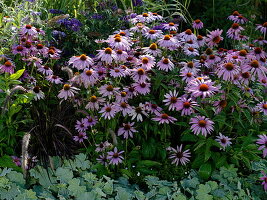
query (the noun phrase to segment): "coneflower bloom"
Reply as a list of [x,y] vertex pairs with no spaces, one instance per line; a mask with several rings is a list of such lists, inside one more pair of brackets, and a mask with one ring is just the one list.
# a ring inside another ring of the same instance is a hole
[[119,62],[126,62],[126,61],[128,57],[129,56],[127,52],[122,50],[116,50],[116,61]]
[[199,66],[200,65],[192,61],[188,61],[190,62],[185,63],[187,62],[182,62],[179,64],[183,65],[183,66],[180,71],[181,72],[190,73],[188,72],[195,74],[196,74],[200,71]]
[[147,55],[143,55],[139,57],[141,58],[140,59],[138,64],[140,64],[144,69],[149,70],[153,68],[155,64],[155,58],[153,56]]
[[144,53],[152,55],[156,57],[159,56],[161,56],[162,52],[160,49],[159,50],[156,43],[152,43],[149,47],[146,47],[142,48],[144,52]]
[[89,57],[84,54],[83,54],[79,56],[74,56],[70,58],[69,62],[68,62],[70,66],[72,63],[73,67],[74,67],[79,70],[82,70],[89,67],[93,65],[93,60]]
[[159,115],[163,109],[156,104],[154,104],[150,102],[146,102],[145,105],[146,110],[152,114],[154,114]]
[[258,104],[257,105],[256,107],[258,108],[260,112],[261,112],[265,115],[267,115],[267,101],[264,101]]
[[150,29],[150,28],[146,26],[142,23],[137,23],[134,27],[130,28],[130,31],[135,33],[136,32],[144,34],[145,33],[149,31]]
[[196,78],[196,76],[191,72],[182,71],[181,70],[180,75],[182,78],[182,80],[186,82],[187,83],[188,83],[192,80]]
[[15,163],[15,165],[19,167],[20,165],[21,167],[21,159],[19,157],[15,156],[11,156],[13,163]]
[[26,56],[27,52],[26,48],[22,45],[13,45],[12,48],[12,53],[15,54],[20,54],[22,56]]
[[267,176],[262,170],[263,177],[259,177],[261,178],[259,179],[263,181],[262,184],[264,188],[265,191],[267,191]]
[[161,36],[162,38],[162,31],[160,30],[154,30],[153,29],[149,30],[146,34],[145,32],[144,36],[147,40],[148,39],[152,40],[159,39]]
[[113,151],[107,152],[108,155],[107,158],[108,159],[110,160],[109,164],[118,165],[118,164],[123,162],[123,158],[124,159],[121,155],[124,151],[122,151],[118,152],[118,150],[116,146]]
[[96,50],[100,52],[96,55],[96,58],[102,61],[102,62],[106,62],[107,64],[111,64],[115,59],[116,61],[116,53],[110,48],[106,48],[103,50]]
[[85,139],[89,139],[88,138],[85,132],[79,132],[78,135],[73,137],[73,140],[77,142],[82,143]]
[[118,35],[116,35],[113,39],[113,37],[109,39],[109,41],[108,42],[110,47],[116,50],[118,50],[129,51],[130,49],[131,44],[124,38],[122,36]]
[[68,97],[74,97],[75,94],[79,92],[78,91],[79,89],[70,85],[71,84],[64,84],[62,91],[61,89],[58,95],[58,98],[61,98],[67,100]]
[[115,68],[110,70],[110,76],[114,78],[120,77],[124,77],[128,75],[126,74],[124,69],[120,67],[115,67]]
[[168,72],[168,71],[172,71],[174,69],[174,65],[170,60],[170,59],[162,57],[162,58],[157,64],[158,68],[161,70]]
[[131,76],[132,78],[135,82],[145,82],[151,79],[147,76],[147,73],[145,69],[141,67],[133,69],[132,70]]
[[168,109],[171,110],[175,110],[177,108],[178,102],[178,93],[176,90],[172,91],[171,91],[163,96],[166,98],[162,101],[166,104],[165,105],[169,107]]
[[32,36],[37,34],[36,28],[30,25],[25,25],[21,28],[20,33],[23,35],[27,35]]
[[239,77],[239,81],[244,84],[247,85],[248,85],[250,80],[254,80],[254,77],[252,77],[250,72],[246,71],[242,71]]
[[181,116],[188,115],[192,115],[190,114],[194,113],[194,107],[198,106],[197,102],[194,101],[190,98],[187,99],[186,97],[183,97],[179,98],[177,102],[176,109],[177,111],[181,111]]
[[201,20],[197,19],[196,21],[195,19],[192,25],[193,28],[196,29],[202,29],[203,27],[203,22]]
[[57,84],[62,84],[63,82],[62,83],[62,78],[58,77],[60,76],[54,75],[49,75],[51,76],[47,76],[46,79],[47,80],[52,83]]
[[108,166],[108,162],[107,155],[103,154],[99,156],[100,157],[96,159],[98,162],[106,167]]
[[86,68],[81,75],[81,78],[83,83],[86,89],[87,88],[88,88],[89,85],[94,85],[98,80],[98,74],[92,69],[90,69]]
[[42,73],[43,74],[47,76],[49,76],[53,74],[53,72],[50,68],[49,66],[45,65],[46,66],[42,66],[37,69],[37,71]]
[[99,88],[99,93],[104,97],[108,97],[109,99],[116,94],[117,94],[117,93],[119,90],[120,89],[115,87],[112,85],[108,85],[106,84],[102,86]]
[[256,143],[260,145],[262,145],[257,149],[259,150],[263,150],[263,157],[264,159],[267,155],[267,137],[264,133],[263,135],[258,135],[259,139],[257,139]]
[[259,43],[257,44],[262,45],[267,44],[267,40],[265,40],[262,36],[260,37],[259,37],[255,40],[253,40],[253,43]]
[[234,76],[238,75],[240,73],[240,69],[239,66],[234,64],[230,62],[222,64],[221,64],[217,70],[217,74],[220,79],[222,77],[223,80],[230,81],[234,79]]
[[252,75],[260,77],[266,77],[267,69],[267,68],[261,65],[258,60],[252,60],[251,62],[245,65],[244,65],[242,70],[244,71],[248,71],[251,72]]
[[140,15],[138,15],[135,17],[137,21],[144,23],[149,23],[155,20],[155,19],[151,13],[144,13]]
[[159,46],[167,48],[176,48],[178,46],[178,42],[175,38],[170,35],[165,35],[164,37],[158,40],[158,42]]
[[213,31],[212,31],[207,35],[206,42],[209,47],[217,46],[220,42],[221,41],[223,40],[223,36],[222,38],[221,35],[223,31],[224,30],[220,30],[218,29]]
[[35,96],[34,95],[34,100],[37,100],[35,101],[42,99],[46,98],[45,97],[44,93],[42,92],[39,86],[35,86],[32,90],[32,92]]
[[91,127],[96,125],[98,121],[98,120],[97,116],[89,116],[89,115],[85,118],[83,119],[87,122],[88,126],[90,126]]
[[135,107],[133,107],[133,109],[131,113],[128,114],[133,118],[130,120],[134,120],[136,117],[136,120],[142,122],[143,120],[143,114],[144,116],[148,116],[148,115],[145,110],[145,106],[141,103],[140,102],[139,106]]
[[106,150],[108,148],[112,146],[108,141],[104,141],[106,142],[102,142],[98,144],[96,144],[96,148],[95,151],[98,152],[102,152]]
[[190,119],[191,128],[190,128],[196,135],[201,134],[206,137],[208,135],[206,134],[211,134],[211,133],[214,129],[213,125],[214,123],[214,122],[204,116],[197,116]]
[[7,61],[2,65],[0,67],[0,73],[6,73],[13,74],[14,72],[14,68],[15,68],[14,64],[10,61],[9,60]]
[[175,149],[171,147],[169,159],[173,159],[172,164],[175,164],[177,166],[180,164],[185,165],[190,161],[189,159],[191,156],[190,150],[188,150],[182,151],[182,145],[183,147],[182,143],[180,146],[178,144],[176,149]]
[[243,28],[237,23],[233,23],[231,27],[227,32],[227,36],[232,39],[237,39],[241,31],[245,29]]
[[120,103],[121,102],[127,102],[129,98],[129,96],[127,92],[126,91],[122,91],[116,94],[116,102]]
[[119,102],[121,103],[116,103],[115,106],[115,110],[116,108],[117,112],[122,112],[122,115],[125,117],[131,113],[132,111],[132,107],[126,102]]
[[262,24],[257,24],[256,30],[259,30],[262,34],[266,35],[267,31],[267,22],[266,22]]
[[77,120],[76,122],[75,129],[79,132],[85,132],[88,128],[89,125],[88,122],[85,118],[82,118],[81,121]]
[[236,21],[234,20],[241,14],[237,11],[234,11],[229,17],[228,15],[228,19],[232,21]]
[[176,121],[177,121],[177,119],[168,115],[169,114],[163,113],[162,114],[160,113],[154,118],[151,119],[160,123],[158,124],[161,124],[168,123],[166,124],[173,123]]
[[213,106],[215,106],[215,114],[217,114],[221,112],[227,105],[228,104],[226,100],[225,99],[221,99],[223,100],[214,101]]
[[210,97],[216,93],[220,89],[217,87],[215,87],[213,82],[209,80],[205,81],[204,79],[199,80],[198,78],[197,80],[189,82],[189,85],[187,89],[190,93],[191,92],[194,97],[198,97],[201,96],[203,98]]
[[99,112],[99,113],[103,114],[100,116],[105,118],[103,119],[107,119],[109,120],[115,117],[115,116],[117,112],[117,111],[114,105],[113,104],[109,104],[107,102],[104,106]]
[[205,45],[206,37],[201,36],[203,35],[198,35],[197,38],[196,43],[197,41],[198,46],[201,47]]
[[60,58],[60,56],[61,50],[58,49],[54,47],[49,47],[47,54],[46,54],[49,58],[54,59],[56,60]]
[[130,122],[126,123],[123,123],[123,126],[118,129],[118,136],[123,135],[124,139],[133,138],[133,133],[136,133],[137,131],[134,126],[134,122],[130,123]]
[[176,24],[172,22],[168,23],[163,24],[163,29],[166,30],[173,31],[177,31],[178,29],[178,24]]
[[133,83],[133,85],[132,85],[135,89],[137,93],[144,95],[148,94],[149,92],[150,94],[150,90],[151,84],[147,82],[139,82],[137,83]]
[[215,137],[218,138],[214,140],[217,141],[223,148],[224,151],[226,147],[231,145],[232,144],[231,140],[232,139],[228,137],[223,135],[220,133],[218,134],[220,135]]
[[44,44],[38,43],[40,44],[37,44],[35,49],[36,53],[38,53],[42,55],[44,55],[48,52],[48,48],[43,45]]
[[198,56],[199,54],[198,50],[192,47],[187,47],[189,48],[186,47],[182,50],[184,50],[185,55],[190,56]]
[[266,58],[266,54],[260,47],[256,47],[255,49],[254,47],[254,50],[250,52],[250,54],[256,56],[256,57],[259,61],[261,58]]

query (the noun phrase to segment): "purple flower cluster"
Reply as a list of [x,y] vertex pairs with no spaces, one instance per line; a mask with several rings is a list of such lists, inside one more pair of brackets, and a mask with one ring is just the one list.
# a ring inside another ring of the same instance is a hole
[[83,24],[77,19],[75,18],[64,18],[66,19],[61,19],[56,22],[59,23],[59,24],[64,26],[68,29],[76,32],[79,31]]

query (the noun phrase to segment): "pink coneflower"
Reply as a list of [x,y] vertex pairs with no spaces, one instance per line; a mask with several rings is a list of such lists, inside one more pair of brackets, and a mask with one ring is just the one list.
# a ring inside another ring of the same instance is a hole
[[106,62],[107,64],[111,64],[115,59],[116,61],[116,53],[110,48],[106,48],[103,50],[96,50],[99,52],[96,56],[96,58],[102,61],[102,62]]
[[104,85],[99,88],[99,93],[104,97],[108,97],[109,99],[116,94],[119,90],[120,89],[115,87],[112,85],[108,85],[106,84]]
[[53,75],[49,75],[51,76],[47,76],[46,79],[47,80],[52,83],[57,84],[62,84],[63,82],[62,83],[62,78],[58,77],[60,76]]
[[147,73],[145,69],[141,67],[133,69],[132,70],[131,76],[132,78],[135,82],[145,82],[150,80],[150,79],[147,75]]
[[107,73],[107,69],[103,67],[96,67],[95,70],[97,72],[99,80],[104,80],[106,76]]
[[232,39],[234,39],[238,38],[238,36],[242,30],[244,30],[244,28],[243,28],[237,23],[233,23],[231,27],[227,32],[227,36]]
[[15,156],[11,156],[12,160],[15,164],[16,166],[20,167],[21,165],[21,159],[19,157]]
[[116,61],[119,62],[126,62],[126,61],[128,57],[129,56],[127,52],[122,50],[117,50],[116,53]]
[[219,56],[212,54],[210,55],[208,55],[205,61],[209,67],[210,67],[215,64],[221,61],[221,58]]
[[138,15],[135,17],[137,21],[144,23],[149,23],[155,20],[155,19],[151,13],[144,13],[139,15]]
[[37,71],[42,73],[43,74],[47,76],[49,76],[53,74],[53,72],[49,66],[45,65],[46,66],[42,66],[37,69]]
[[108,162],[107,155],[103,154],[99,156],[100,157],[96,159],[98,162],[106,167],[108,166]]
[[223,36],[222,38],[221,35],[223,31],[224,30],[222,30],[216,29],[218,30],[212,31],[207,35],[206,42],[209,47],[217,46],[220,42],[221,41],[223,40]]
[[211,133],[214,129],[213,125],[214,123],[214,122],[204,116],[197,116],[190,119],[190,124],[192,124],[190,129],[197,135],[201,133],[202,135],[206,137],[208,135],[206,134],[211,134]]
[[254,77],[252,77],[250,72],[246,71],[242,71],[239,77],[239,81],[244,84],[247,85],[248,85],[250,80],[254,80]]
[[89,125],[87,120],[84,118],[82,119],[80,120],[82,121],[77,120],[76,122],[75,129],[79,132],[85,132],[87,130]]
[[87,137],[85,132],[79,132],[78,135],[73,137],[73,140],[77,142],[81,143],[86,139],[88,139],[88,137]]
[[168,115],[169,114],[164,113],[160,114],[159,114],[154,118],[151,119],[160,123],[158,124],[162,124],[166,123],[168,124],[171,123],[175,123],[173,122],[177,121],[177,119]]
[[192,80],[189,84],[189,85],[187,89],[190,93],[191,92],[194,97],[198,97],[201,96],[203,98],[209,97],[215,94],[219,89],[218,87],[212,86],[215,84],[212,81],[208,80],[200,79],[202,80],[196,79],[198,80]]
[[156,57],[159,56],[161,56],[162,52],[159,48],[158,50],[158,47],[156,43],[152,43],[149,47],[146,47],[142,48],[144,53],[152,55]]
[[139,64],[145,69],[148,70],[152,69],[153,66],[154,68],[155,62],[155,58],[153,56],[147,55],[144,55],[140,56],[140,59],[138,63]]
[[27,52],[26,48],[22,45],[13,45],[12,48],[12,53],[15,54],[20,54],[22,56],[26,56]]
[[214,101],[213,106],[215,106],[215,114],[217,114],[221,112],[227,105],[228,104],[226,100],[225,99],[221,99],[223,100]]
[[36,35],[37,33],[36,28],[30,25],[23,25],[25,26],[21,27],[20,32],[22,35],[26,35],[26,34],[30,36]]
[[262,24],[257,24],[256,30],[259,30],[262,34],[266,35],[267,31],[267,22],[266,22]]
[[150,94],[150,90],[151,84],[147,82],[139,82],[137,83],[133,83],[133,85],[132,85],[135,89],[137,93],[144,95],[148,94],[149,92]]
[[89,115],[85,118],[83,118],[88,125],[89,126],[91,127],[96,125],[98,121],[98,120],[97,116],[89,116]]
[[178,29],[178,24],[176,24],[172,22],[168,23],[163,24],[163,26],[164,30],[175,31],[179,30]]
[[141,103],[140,102],[139,106],[135,107],[133,107],[133,109],[131,113],[129,113],[129,117],[130,116],[133,118],[130,120],[134,120],[136,117],[136,120],[142,122],[143,120],[143,114],[144,116],[148,116],[148,115],[145,110],[145,106]]
[[50,58],[55,60],[60,59],[60,55],[61,51],[58,49],[54,47],[49,47],[48,52],[47,51],[46,56]]
[[159,115],[163,109],[156,104],[154,104],[150,102],[146,102],[145,106],[146,110],[152,114]]
[[124,139],[133,138],[133,133],[137,132],[137,130],[132,126],[134,126],[134,122],[130,123],[130,122],[126,123],[123,123],[123,127],[120,127],[118,131],[118,136],[123,135]]
[[262,66],[259,62],[258,60],[252,60],[251,62],[245,65],[244,65],[242,70],[244,71],[248,71],[251,72],[252,75],[260,77],[266,77],[267,70],[266,67]]
[[84,54],[83,54],[79,56],[75,56],[71,57],[69,61],[68,62],[70,66],[72,63],[73,67],[74,67],[79,70],[82,70],[89,67],[93,65],[93,60],[89,57]]
[[267,137],[264,133],[264,135],[258,135],[259,139],[257,139],[256,143],[260,145],[262,145],[257,149],[259,150],[263,150],[263,157],[264,159],[267,155]]
[[149,31],[150,29],[150,28],[146,26],[142,23],[137,23],[134,27],[130,28],[130,31],[136,33],[142,33],[143,34]]
[[124,151],[122,151],[118,152],[118,150],[116,146],[113,151],[107,152],[108,155],[107,158],[108,159],[110,160],[109,164],[118,165],[118,164],[123,162],[123,158],[124,159],[121,155]]
[[235,17],[232,21],[236,22],[234,23],[244,24],[249,21],[248,20],[248,19],[241,15],[239,15]]
[[131,113],[132,111],[132,107],[126,102],[122,102],[115,104],[115,107],[117,111],[118,112],[122,112],[122,115],[125,117]]
[[119,67],[115,67],[115,68],[110,70],[110,76],[114,78],[121,77],[125,77],[127,75],[123,69]]
[[170,108],[167,109],[171,110],[175,110],[177,106],[178,102],[178,91],[177,93],[175,89],[174,91],[171,91],[163,96],[166,98],[163,101],[165,104],[166,105]]
[[22,58],[22,60],[27,62],[27,66],[33,65],[34,66],[40,68],[38,67],[42,67],[42,62],[43,64],[42,59],[32,56],[33,57]]
[[170,153],[171,153],[169,157],[169,159],[173,159],[172,164],[175,164],[177,166],[180,164],[185,165],[190,161],[189,159],[191,156],[190,150],[188,150],[182,151],[182,145],[183,147],[182,143],[180,146],[178,144],[176,149],[175,149],[171,147],[170,149]]
[[184,50],[185,55],[190,56],[198,56],[199,54],[198,50],[192,47],[190,47],[182,49]]
[[38,43],[35,48],[35,52],[41,54],[41,55],[45,55],[48,51],[48,48],[43,45],[44,44]]
[[86,88],[87,88],[91,85],[94,85],[98,80],[98,74],[92,69],[90,69],[86,68],[81,75],[81,78],[83,83],[85,87]]
[[99,113],[103,114],[100,116],[105,118],[103,119],[107,119],[109,120],[115,117],[115,116],[117,112],[117,111],[114,105],[113,104],[109,104],[107,102],[104,106],[99,112]]
[[6,73],[13,74],[14,72],[14,68],[15,68],[14,64],[10,61],[9,60],[7,61],[2,65],[0,67],[0,73]]
[[121,92],[116,94],[116,102],[120,103],[121,102],[127,102],[129,98],[129,96],[127,92],[125,91],[121,91]]
[[167,48],[176,48],[178,44],[178,42],[175,38],[170,35],[165,35],[164,37],[158,40],[158,42],[159,46]]
[[196,36],[192,31],[191,29],[187,29],[187,30],[179,34],[178,37],[185,41],[190,41],[188,40],[196,41],[197,37]]
[[79,89],[75,87],[72,87],[72,86],[68,84],[64,84],[62,91],[61,89],[58,95],[58,98],[61,98],[67,100],[68,97],[74,97],[75,94],[79,92],[78,91]]
[[182,78],[182,80],[186,82],[187,83],[188,83],[192,80],[196,78],[195,75],[191,72],[181,71],[180,75]]
[[44,93],[42,92],[39,86],[35,86],[32,90],[31,93],[34,94],[34,100],[37,100],[35,101],[42,99],[46,98],[45,97]]
[[267,115],[267,101],[264,101],[262,102],[258,104],[257,103],[257,107],[259,110],[261,112],[265,115]]
[[192,61],[188,61],[190,62],[185,63],[187,62],[182,62],[179,64],[183,65],[183,66],[180,71],[182,72],[189,73],[189,72],[195,74],[196,74],[200,71],[199,66],[198,64]]
[[218,134],[220,135],[215,137],[218,138],[214,140],[217,141],[223,148],[224,151],[226,147],[231,145],[232,144],[231,140],[232,139],[228,137],[223,135],[220,133]]
[[160,30],[149,30],[148,32],[144,34],[144,37],[147,39],[153,40],[158,39],[161,37],[162,37],[162,31]]
[[160,21],[164,18],[163,17],[157,13],[151,13],[154,19]]
[[187,48],[191,47],[194,48],[199,48],[199,46],[196,40],[189,40],[185,41],[181,41],[184,43],[184,49]]
[[234,64],[230,62],[222,64],[221,64],[217,70],[218,71],[216,71],[219,78],[223,77],[222,78],[223,80],[230,81],[234,79],[234,76],[238,75],[240,73],[240,69],[239,66]]
[[176,109],[178,111],[182,111],[181,114],[181,116],[188,115],[192,115],[190,114],[194,113],[194,107],[198,106],[197,102],[194,101],[190,98],[180,97],[182,98],[179,98],[177,102]]
[[195,19],[192,25],[193,28],[196,29],[202,29],[203,27],[203,22],[201,20],[197,19],[196,21]]
[[112,146],[108,141],[104,141],[106,142],[102,142],[98,144],[96,144],[96,148],[95,151],[98,152],[102,152],[106,150],[108,148]]
[[157,64],[158,68],[161,70],[168,72],[168,71],[172,71],[174,69],[174,65],[170,60],[170,59],[162,57],[162,58]]
[[131,43],[129,43],[126,39],[119,35],[115,35],[117,36],[110,38],[108,42],[110,47],[113,49],[118,50],[129,51],[130,49]]
[[257,47],[253,49],[254,50],[250,52],[250,54],[256,56],[256,57],[259,61],[261,58],[266,58],[266,53],[259,47]]
[[267,191],[267,176],[262,170],[263,177],[259,177],[261,178],[259,179],[263,181],[262,184],[264,188],[265,191]]
[[196,43],[197,41],[198,46],[201,47],[205,45],[206,37],[201,36],[203,35],[198,35],[197,38]]
[[241,14],[237,11],[235,11],[229,16],[228,17],[229,20],[233,21]]
[[253,40],[253,43],[259,43],[257,44],[262,45],[267,44],[267,40],[265,40],[262,36],[260,37],[255,40]]

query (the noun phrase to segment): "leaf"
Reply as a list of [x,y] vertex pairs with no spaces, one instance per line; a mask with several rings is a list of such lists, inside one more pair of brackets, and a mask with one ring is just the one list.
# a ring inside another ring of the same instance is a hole
[[25,190],[24,193],[20,194],[16,197],[15,196],[14,200],[36,200],[38,199],[35,192],[30,189],[31,190]]
[[16,80],[20,78],[23,73],[24,73],[25,69],[20,69],[22,70],[19,70],[15,73],[10,75],[9,79],[12,80]]
[[124,189],[125,188],[119,187],[115,190],[117,190],[117,195],[115,196],[115,200],[130,200],[134,197],[129,193]]
[[202,164],[200,167],[199,172],[200,177],[204,179],[208,179],[210,177],[212,170],[211,165],[208,163],[204,163],[206,164]]
[[21,187],[24,187],[25,183],[25,179],[24,179],[22,174],[15,171],[12,171],[8,174],[7,175],[8,179],[12,182],[16,183],[17,184]]
[[87,192],[86,191],[86,186],[80,186],[80,180],[76,178],[72,178],[74,179],[69,180],[68,185],[69,183],[68,189],[71,193],[72,195],[76,197],[77,196],[81,193]]
[[58,167],[55,173],[55,174],[58,178],[56,179],[60,180],[61,183],[68,183],[73,177],[73,173],[70,169],[66,169],[61,167],[59,169]]
[[87,158],[85,154],[81,154],[81,152],[78,156],[77,154],[75,158],[75,163],[77,167],[77,168],[81,168],[83,170],[89,169],[90,167],[90,161],[85,158]]
[[196,142],[198,139],[199,138],[195,135],[191,134],[184,134],[181,139],[182,142]]

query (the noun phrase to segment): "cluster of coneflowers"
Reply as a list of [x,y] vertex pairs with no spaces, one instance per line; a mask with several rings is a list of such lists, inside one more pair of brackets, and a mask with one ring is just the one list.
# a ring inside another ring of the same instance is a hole
[[[88,138],[87,133],[93,127],[97,127],[98,122],[116,120],[118,127],[114,131],[125,140],[132,138],[139,132],[138,125],[142,126],[143,119],[151,119],[155,123],[167,125],[177,123],[181,117],[189,118],[189,125],[193,134],[207,136],[213,134],[215,122],[209,118],[200,114],[196,109],[204,102],[214,107],[214,115],[219,114],[227,105],[227,96],[229,91],[219,83],[225,83],[234,85],[239,88],[241,92],[250,92],[254,100],[248,105],[243,98],[239,103],[245,109],[267,115],[267,101],[253,96],[253,90],[249,87],[252,83],[266,89],[267,84],[266,73],[266,54],[260,46],[266,43],[265,36],[267,28],[266,23],[256,26],[263,35],[261,40],[255,40],[253,45],[245,45],[243,50],[228,50],[221,48],[216,48],[223,39],[221,30],[210,31],[206,36],[197,35],[190,29],[178,33],[179,25],[172,22],[163,24],[163,17],[155,13],[149,13],[138,15],[130,19],[132,27],[126,30],[119,30],[104,40],[97,40],[96,42],[106,46],[99,50],[96,56],[92,58],[84,54],[71,57],[69,61],[70,71],[74,71],[74,75],[66,82],[53,73],[49,60],[59,59],[60,51],[54,47],[47,47],[36,37],[45,33],[41,30],[27,24],[21,28],[19,44],[12,47],[12,54],[19,54],[28,65],[36,68],[37,72],[44,75],[47,81],[53,84],[63,86],[58,95],[59,99],[71,101],[79,107],[88,111],[89,115],[77,121],[75,128],[77,132],[73,139],[81,143]],[[249,39],[240,33],[245,29],[239,24],[245,24],[248,20],[236,11],[229,17],[234,23],[227,33],[227,37],[241,41]],[[104,164],[119,164],[123,161],[122,152],[115,147],[113,151],[107,151],[111,146],[100,142],[101,147],[104,153],[99,157],[98,161]],[[188,163],[191,156],[190,149],[184,151],[182,143],[175,148],[171,147],[167,148],[173,163],[177,165]],[[163,99],[159,99],[158,95],[153,89],[158,74],[166,77],[173,75],[175,78],[165,86],[172,89],[165,94]],[[32,85],[32,92],[37,100],[45,99],[45,95],[38,86],[32,72],[25,72],[22,78]],[[218,132],[216,140],[224,150],[233,143],[233,139]],[[14,74],[15,64],[7,57],[5,62],[0,68],[2,73]],[[263,156],[266,157],[267,149],[267,135],[260,135],[257,144],[263,145],[258,149],[263,151]],[[193,21],[192,28],[197,29],[203,29],[203,24],[200,19]],[[176,61],[178,55],[187,61]],[[212,97],[220,95],[220,99],[213,101]],[[157,22],[161,22],[161,26],[155,26]],[[90,96],[79,97],[85,93]]]

